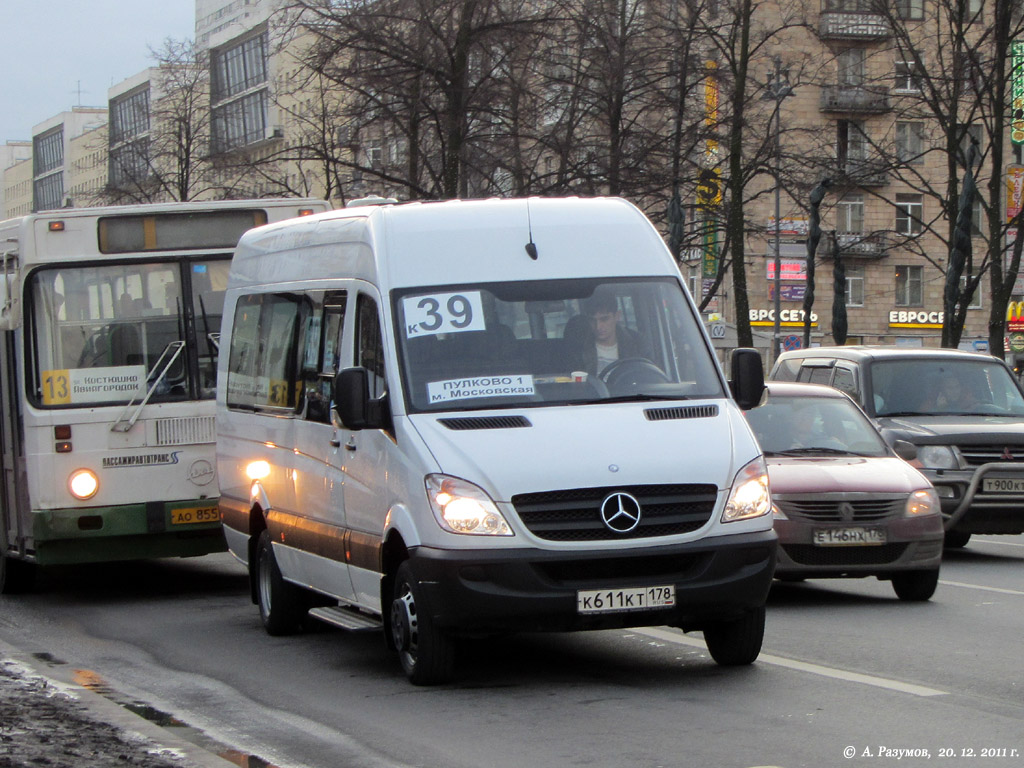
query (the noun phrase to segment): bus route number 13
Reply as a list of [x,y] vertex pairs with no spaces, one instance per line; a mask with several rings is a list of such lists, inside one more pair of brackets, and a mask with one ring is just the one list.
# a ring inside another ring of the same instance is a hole
[[71,402],[70,394],[70,383],[69,370],[52,370],[43,372],[42,389],[42,400],[44,405],[52,405],[67,404]]

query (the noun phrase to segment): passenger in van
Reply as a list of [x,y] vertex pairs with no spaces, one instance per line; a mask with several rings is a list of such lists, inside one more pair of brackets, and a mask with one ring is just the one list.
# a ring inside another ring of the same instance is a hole
[[641,336],[622,325],[622,317],[615,295],[609,291],[598,289],[591,297],[583,302],[583,314],[570,319],[563,334],[573,345],[570,355],[573,370],[582,370],[594,375],[598,375],[617,360],[648,357]]

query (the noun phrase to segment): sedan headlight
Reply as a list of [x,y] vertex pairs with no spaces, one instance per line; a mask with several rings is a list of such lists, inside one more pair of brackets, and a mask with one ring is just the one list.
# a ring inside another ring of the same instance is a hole
[[940,512],[940,503],[937,493],[932,489],[926,489],[913,492],[909,497],[906,504],[904,515],[907,517],[916,517]]
[[723,523],[754,518],[768,514],[773,510],[769,491],[767,466],[762,456],[746,465],[738,472],[734,481],[721,519]]
[[937,445],[918,446],[917,458],[924,468],[933,469],[959,469],[959,463],[956,454],[951,446]]
[[442,528],[452,533],[478,535],[512,536],[514,533],[487,493],[477,486],[462,479],[440,474],[433,474],[426,477],[426,487],[428,498],[436,519]]

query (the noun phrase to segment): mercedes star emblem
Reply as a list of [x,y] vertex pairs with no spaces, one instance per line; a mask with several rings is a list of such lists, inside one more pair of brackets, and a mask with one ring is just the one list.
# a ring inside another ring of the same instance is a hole
[[638,526],[641,516],[641,509],[638,500],[633,496],[624,492],[616,492],[607,496],[602,503],[600,508],[602,520],[609,529],[617,533],[628,533]]

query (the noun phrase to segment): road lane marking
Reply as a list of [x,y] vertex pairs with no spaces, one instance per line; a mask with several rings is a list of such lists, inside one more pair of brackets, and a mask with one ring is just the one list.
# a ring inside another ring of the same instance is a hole
[[[862,684],[923,697],[948,695],[947,691],[927,687],[876,676],[863,674],[763,653],[758,656],[758,662],[844,681]],[[629,631],[667,642],[693,647],[706,649],[706,644],[701,640],[659,628],[638,628]]]
[[1019,596],[1024,596],[1024,591],[965,583],[943,580],[938,581],[943,585],[976,590]]

